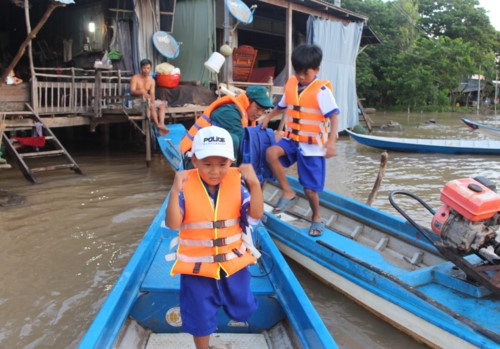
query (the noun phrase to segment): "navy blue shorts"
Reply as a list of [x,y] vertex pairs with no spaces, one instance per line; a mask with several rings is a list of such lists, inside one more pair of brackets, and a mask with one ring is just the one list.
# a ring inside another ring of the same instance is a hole
[[322,192],[324,189],[326,173],[326,159],[322,156],[304,156],[301,151],[298,143],[286,138],[281,138],[276,145],[280,146],[285,151],[285,155],[279,158],[282,165],[287,168],[297,162],[297,167],[299,183],[305,188],[318,192]]
[[[242,322],[247,321],[253,313],[257,310],[258,304],[257,300],[251,291],[250,285],[251,275],[247,267],[227,278],[221,275],[221,279],[217,280],[212,278],[181,274],[180,299],[180,307],[182,322],[182,330],[194,336],[206,336],[211,334],[216,331],[218,322],[217,312],[221,306],[231,319]],[[220,274],[225,274],[222,270]]]

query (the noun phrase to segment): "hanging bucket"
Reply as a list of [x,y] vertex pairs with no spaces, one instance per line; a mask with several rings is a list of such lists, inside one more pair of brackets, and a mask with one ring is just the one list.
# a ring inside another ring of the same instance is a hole
[[209,70],[217,74],[218,74],[221,68],[225,61],[225,59],[223,55],[217,52],[213,52],[209,59],[204,63],[204,66]]

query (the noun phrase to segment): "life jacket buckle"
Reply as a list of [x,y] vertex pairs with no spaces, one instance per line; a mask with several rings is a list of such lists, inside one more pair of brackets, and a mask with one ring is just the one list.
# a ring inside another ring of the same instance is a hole
[[219,229],[227,227],[225,225],[225,221],[223,220],[217,220],[219,221],[214,221],[213,224],[213,228],[215,228]]
[[224,254],[219,254],[214,256],[214,261],[217,262],[225,262],[226,260],[226,255]]
[[197,263],[195,263],[195,265],[193,269],[193,273],[196,274],[200,273],[201,265],[201,263],[199,262]]
[[239,257],[241,257],[243,255],[238,249],[234,248],[235,249],[232,249],[233,254],[234,253]]
[[298,105],[293,105],[292,108],[292,110],[296,111],[300,111],[300,106]]
[[213,242],[213,246],[217,247],[221,247],[226,245],[225,238],[217,238],[219,239],[214,239]]

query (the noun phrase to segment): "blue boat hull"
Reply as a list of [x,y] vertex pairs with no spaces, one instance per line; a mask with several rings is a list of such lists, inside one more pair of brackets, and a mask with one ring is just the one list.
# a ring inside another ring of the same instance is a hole
[[415,139],[407,138],[385,137],[373,136],[357,134],[347,130],[346,132],[356,141],[361,144],[368,146],[385,150],[404,152],[436,153],[453,154],[471,154],[496,155],[500,154],[500,141],[478,140],[454,140],[432,139]]
[[460,119],[469,127],[472,129],[477,130],[485,135],[490,138],[496,140],[500,140],[500,129],[487,125],[479,123],[469,120],[465,118]]
[[[143,328],[154,333],[182,333],[179,307],[179,276],[170,277],[170,271],[173,262],[167,262],[164,256],[170,252],[170,243],[179,233],[167,228],[164,223],[166,206],[168,201],[167,197],[140,244],[115,285],[79,346],[80,349],[99,348],[112,348],[124,329],[127,319],[132,319]],[[218,332],[231,333],[259,333],[285,321],[290,325],[294,332],[292,337],[297,342],[294,347],[311,348],[336,348],[338,347],[296,278],[264,227],[260,225],[254,231],[255,246],[263,253],[257,264],[249,267],[252,275],[251,288],[259,303],[258,309],[246,323],[234,323],[223,311],[219,311],[218,324]]]

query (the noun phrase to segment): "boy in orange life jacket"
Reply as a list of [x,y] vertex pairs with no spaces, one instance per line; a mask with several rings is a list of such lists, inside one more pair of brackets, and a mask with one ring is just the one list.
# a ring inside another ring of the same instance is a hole
[[276,145],[269,147],[266,151],[266,159],[271,170],[283,189],[283,194],[272,213],[278,214],[283,212],[297,200],[295,193],[288,183],[284,169],[297,162],[298,177],[310,204],[312,212],[312,224],[308,233],[313,236],[320,236],[324,229],[319,208],[319,199],[318,192],[323,191],[326,174],[326,159],[335,155],[338,129],[338,117],[339,109],[334,98],[331,83],[317,78],[322,58],[322,50],[317,45],[305,44],[296,47],[292,53],[291,61],[295,72],[294,76],[290,77],[285,86],[285,92],[281,100],[262,122],[262,127],[266,128],[270,119],[286,110],[286,119],[284,137],[280,139]]
[[[179,244],[171,274],[181,273],[180,306],[183,330],[193,335],[194,341],[197,349],[208,349],[210,334],[217,330],[217,310],[222,306],[230,318],[239,321],[246,321],[257,308],[257,301],[250,289],[250,275],[247,266],[256,262],[254,255],[259,255],[252,243],[251,232],[241,227],[258,224],[263,212],[263,197],[259,181],[251,164],[242,164],[239,168],[231,167],[234,157],[232,138],[228,131],[216,126],[210,126],[199,130],[194,139],[192,147],[193,154],[192,159],[195,169],[176,172],[166,211],[166,225],[172,229],[179,229]],[[241,183],[241,179],[245,180],[248,186],[248,191]]]

